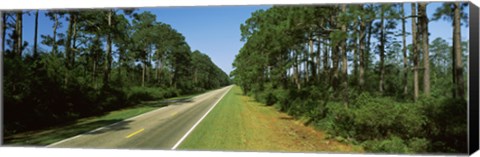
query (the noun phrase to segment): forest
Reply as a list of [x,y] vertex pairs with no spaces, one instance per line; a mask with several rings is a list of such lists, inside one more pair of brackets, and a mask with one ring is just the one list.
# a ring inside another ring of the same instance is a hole
[[[237,55],[233,64],[235,69],[230,74],[233,78],[233,82],[241,87],[245,94],[253,97],[258,101],[287,113],[315,128],[327,131],[329,138],[362,146],[368,152],[409,153],[467,153],[467,106],[468,96],[466,88],[467,52],[468,41],[462,41],[460,29],[468,23],[467,3],[442,3],[431,12],[427,12],[427,2],[417,3],[350,4],[306,6],[275,6],[269,9],[256,11],[240,26],[242,39],[245,43]],[[453,38],[447,39],[440,38],[430,39],[431,34],[439,33],[429,31],[429,21],[447,21],[451,30],[443,30],[452,34]],[[407,44],[407,36],[411,36],[411,44]],[[407,30],[407,20],[412,27]],[[408,12],[405,6],[412,8]]]
[[[156,15],[150,12],[140,12],[134,9],[117,9],[89,10],[21,10],[2,12],[2,26],[3,84],[3,109],[4,119],[3,130],[4,136],[66,124],[81,118],[100,115],[110,111],[133,106],[142,101],[148,101],[198,93],[217,88],[230,84],[230,77],[213,63],[209,56],[197,50],[192,52],[184,36],[169,25],[158,21]],[[51,34],[38,34],[39,14],[44,14],[53,24],[50,28]],[[27,42],[21,30],[34,29],[33,43]],[[35,16],[35,25],[24,25],[23,16]],[[60,31],[63,26],[65,31]]]

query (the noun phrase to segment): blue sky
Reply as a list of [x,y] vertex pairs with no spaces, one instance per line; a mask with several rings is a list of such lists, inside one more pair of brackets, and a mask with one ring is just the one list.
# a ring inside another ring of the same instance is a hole
[[228,74],[232,71],[232,64],[235,56],[243,45],[244,44],[240,41],[241,35],[240,28],[240,24],[247,20],[255,10],[264,9],[268,9],[270,6],[213,6],[209,7],[178,7],[164,8],[160,9],[156,8],[141,9],[140,11],[149,11],[157,15],[157,20],[169,24],[176,30],[184,35],[192,50],[198,50],[208,55],[216,65]]
[[[198,50],[210,56],[215,64],[228,74],[233,70],[232,63],[236,55],[244,43],[240,41],[240,24],[250,17],[251,13],[260,9],[267,9],[271,6],[213,6],[207,7],[203,6],[201,7],[173,7],[151,8],[143,8],[137,11],[149,11],[157,15],[157,20],[169,24],[176,30],[184,35],[192,50]],[[438,21],[432,21],[429,23],[430,41],[433,41],[436,37],[441,37],[451,43],[452,31],[451,23],[443,20]],[[24,15],[24,34],[23,38],[32,45],[34,28],[34,18],[33,13],[30,15]],[[39,18],[39,34],[52,34],[52,30],[53,22],[44,16],[44,12],[41,10]],[[432,3],[427,6],[427,11],[430,17],[442,3]],[[468,27],[462,27],[462,40],[468,39]],[[58,32],[65,32],[68,23],[63,22],[63,27],[59,28]],[[406,14],[410,15],[410,3],[405,3]],[[406,26],[407,32],[411,32],[411,25],[409,19]],[[407,44],[411,44],[411,37],[407,36]],[[398,29],[401,27],[399,22]],[[41,39],[39,35],[39,43]],[[39,45],[45,47],[44,45]]]

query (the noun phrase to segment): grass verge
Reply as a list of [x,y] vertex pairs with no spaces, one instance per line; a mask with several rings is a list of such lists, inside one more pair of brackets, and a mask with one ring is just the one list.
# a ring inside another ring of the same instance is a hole
[[363,152],[359,146],[354,146],[327,139],[325,133],[304,125],[286,114],[279,112],[272,107],[268,107],[263,104],[258,103],[249,97],[243,96],[240,87],[234,86],[201,123],[195,129],[185,140],[179,147],[179,149],[188,150],[219,150],[242,151],[277,151],[300,152],[316,152],[320,151],[333,152]]

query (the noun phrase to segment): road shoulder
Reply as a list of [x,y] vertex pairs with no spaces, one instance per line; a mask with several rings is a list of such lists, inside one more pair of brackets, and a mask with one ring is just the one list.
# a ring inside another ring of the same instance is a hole
[[326,139],[325,133],[304,125],[299,121],[284,113],[279,112],[275,108],[266,106],[253,100],[252,98],[242,95],[241,89],[236,85],[219,103],[215,109],[209,114],[180,146],[179,150],[216,150],[239,151],[267,151],[310,152],[361,152],[361,149],[357,146],[341,143],[331,139]]

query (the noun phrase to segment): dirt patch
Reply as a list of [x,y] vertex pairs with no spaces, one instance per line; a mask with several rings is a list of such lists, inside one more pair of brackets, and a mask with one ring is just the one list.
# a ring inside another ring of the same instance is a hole
[[248,150],[261,151],[301,152],[364,152],[357,146],[353,146],[333,140],[324,138],[326,137],[324,132],[316,130],[311,127],[303,125],[303,123],[284,113],[278,111],[272,107],[266,107],[265,105],[255,102],[250,98],[245,96],[241,96],[241,101],[244,108],[241,113],[244,122],[246,135],[244,140]]

